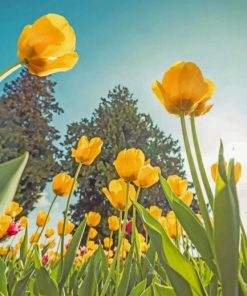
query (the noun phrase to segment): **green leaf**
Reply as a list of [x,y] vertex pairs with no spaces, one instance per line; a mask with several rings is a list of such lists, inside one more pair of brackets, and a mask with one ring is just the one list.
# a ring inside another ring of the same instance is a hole
[[12,296],[25,296],[26,294],[26,290],[27,284],[31,277],[33,272],[34,272],[34,269],[30,269],[29,272],[27,272],[25,276],[17,282],[14,288],[14,290]]
[[20,252],[20,258],[24,264],[27,256],[28,250],[28,225],[25,230],[25,233],[23,241],[21,245]]
[[172,208],[181,224],[191,240],[212,271],[217,273],[217,269],[214,262],[214,257],[212,249],[205,229],[202,224],[191,209],[180,200],[171,189],[167,181],[160,175],[160,182],[163,188],[166,197],[168,201],[171,208]]
[[42,266],[42,264],[40,260],[39,248],[36,244],[34,247],[34,252],[33,257],[34,265],[36,269],[40,269]]
[[140,296],[153,296],[153,293],[152,286],[149,286],[146,290],[142,292]]
[[26,151],[23,155],[17,158],[1,164],[0,165],[0,215],[4,213],[9,204],[14,198],[17,188],[23,172],[27,163],[29,154]]
[[43,267],[41,267],[41,268],[37,270],[36,279],[36,286],[39,294],[37,295],[48,296],[52,295],[53,296],[57,296],[59,295],[58,290],[58,288],[55,282],[50,276],[47,270]]
[[223,295],[238,295],[238,273],[239,251],[239,237],[240,221],[239,210],[235,199],[232,193],[231,187],[226,177],[225,164],[223,154],[223,146],[221,142],[219,154],[219,173],[216,182],[216,194],[214,208],[214,238],[216,257],[221,278]]
[[153,283],[153,287],[154,293],[155,296],[164,296],[162,295],[171,296],[176,296],[176,294],[173,288],[171,287],[165,286],[155,283]]
[[123,270],[121,276],[120,282],[118,287],[117,288],[117,295],[120,296],[126,296],[127,294],[129,282],[130,277],[130,273],[131,269],[132,261],[134,250],[135,245],[133,243],[129,252],[126,260],[124,264]]
[[0,279],[0,293],[2,293],[2,295],[7,296],[8,296],[7,284],[6,271],[6,265],[4,261],[0,258],[0,276],[1,274]]
[[140,296],[143,291],[145,290],[147,282],[146,278],[145,280],[142,281],[137,284],[136,286],[131,292],[129,296]]
[[[165,266],[168,276],[173,286],[176,291],[177,295],[205,295],[205,291],[203,287],[199,277],[196,271],[190,261],[182,255],[168,236],[162,225],[158,221],[152,217],[148,211],[138,203],[133,201],[134,205],[137,209],[139,215],[142,221],[145,225],[147,229],[149,235],[151,239],[158,254],[159,258]],[[183,286],[183,294],[179,293],[181,290],[181,286]]]
[[79,246],[85,229],[86,224],[86,220],[84,217],[84,219],[79,226],[73,236],[72,240],[68,249],[64,257],[64,267],[59,284],[59,286],[61,289],[64,285],[70,272],[71,268],[72,268],[76,252]]

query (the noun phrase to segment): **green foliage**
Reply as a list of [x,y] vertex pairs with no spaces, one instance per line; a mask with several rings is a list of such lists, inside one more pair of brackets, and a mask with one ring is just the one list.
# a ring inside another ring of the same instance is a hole
[[[107,200],[101,192],[102,188],[108,184],[110,180],[117,177],[115,170],[113,166],[113,162],[118,152],[125,148],[134,147],[142,149],[147,157],[151,159],[153,165],[160,166],[163,176],[167,176],[173,174],[184,176],[183,163],[178,142],[171,137],[171,135],[167,136],[155,125],[149,115],[138,112],[137,102],[127,88],[118,86],[108,93],[107,98],[102,98],[98,108],[94,112],[90,119],[83,118],[80,122],[74,122],[69,125],[65,141],[63,145],[68,152],[62,164],[64,169],[71,170],[71,158],[70,153],[71,147],[75,146],[81,135],[88,135],[89,137],[100,136],[104,142],[102,152],[99,158],[91,166],[83,168],[79,178],[79,185],[76,193],[78,200],[71,208],[71,215],[74,222],[78,223],[85,212],[92,210],[99,211],[103,216],[107,216],[114,211]],[[166,200],[162,198],[162,190],[160,185],[156,185],[151,188],[142,192],[139,198],[140,202],[145,206],[152,204],[157,204],[166,211],[168,205]]]
[[3,93],[0,99],[0,163],[4,162],[17,157],[26,151],[30,153],[30,160],[21,181],[15,200],[19,202],[24,209],[24,214],[32,210],[47,182],[59,169],[55,159],[60,155],[61,151],[55,146],[55,142],[60,138],[58,130],[51,125],[54,114],[60,114],[63,110],[59,106],[54,97],[54,91],[55,83],[45,76],[41,78],[30,74],[25,70],[22,70],[21,75],[10,83],[6,83],[3,89]]

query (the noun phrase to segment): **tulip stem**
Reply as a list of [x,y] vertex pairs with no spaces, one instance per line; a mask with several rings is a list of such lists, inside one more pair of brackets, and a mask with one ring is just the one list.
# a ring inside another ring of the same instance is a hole
[[[119,259],[118,259],[120,255],[120,250],[122,246],[122,243],[125,232],[127,222],[128,210],[128,205],[129,191],[130,183],[128,180],[127,185],[126,196],[125,205],[124,220],[121,233],[119,236],[119,238],[116,252],[112,263],[108,274],[102,290],[100,296],[105,296],[108,289],[109,284],[112,276],[114,272],[115,265],[116,263]],[[118,275],[117,275],[115,288],[116,286],[115,294],[117,293],[118,279]]]
[[22,66],[25,62],[22,60],[21,60],[16,63],[5,69],[4,71],[0,72],[0,82],[2,81],[11,74]]
[[210,220],[208,211],[203,195],[199,180],[197,174],[192,154],[191,150],[188,136],[186,126],[185,117],[183,112],[180,117],[182,130],[184,143],[185,148],[189,165],[192,178],[195,188],[198,199],[199,205],[200,210],[204,221],[208,236],[209,236],[209,241],[211,244],[212,240],[212,226]]
[[[131,241],[132,244],[134,241],[134,235],[136,224],[136,209],[137,208],[133,207],[133,211],[132,226]],[[141,187],[138,187],[136,195],[136,200],[137,202],[140,193]]]
[[49,215],[54,204],[56,200],[57,196],[56,194],[53,199],[47,214],[44,224],[42,228],[38,239],[37,242],[38,243],[44,231],[46,225],[49,218]]
[[214,199],[212,191],[208,180],[203,161],[198,140],[196,128],[195,123],[195,117],[194,113],[192,113],[190,118],[191,124],[191,128],[194,145],[195,150],[197,159],[198,165],[202,179],[205,190],[207,194],[208,200],[212,210],[213,210],[213,201]]
[[[81,169],[82,165],[81,163],[80,163],[77,168],[76,172],[74,176],[74,178],[70,191],[66,205],[66,208],[64,214],[64,221],[62,230],[61,241],[61,277],[63,273],[64,263],[64,242],[65,230],[67,219],[68,212],[71,198],[74,187],[75,184]],[[60,288],[60,293],[61,295],[62,286]]]

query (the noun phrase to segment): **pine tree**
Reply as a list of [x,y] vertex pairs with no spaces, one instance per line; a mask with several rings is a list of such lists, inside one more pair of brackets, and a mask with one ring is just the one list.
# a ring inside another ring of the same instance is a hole
[[60,136],[58,130],[52,126],[52,122],[54,114],[60,114],[63,110],[59,106],[54,97],[54,88],[56,84],[47,77],[39,77],[29,74],[26,70],[22,70],[19,77],[4,86],[2,95],[0,98],[0,163],[16,157],[25,151],[29,151],[30,155],[29,161],[21,182],[15,199],[23,206],[25,215],[32,210],[44,189],[46,184],[59,169],[59,167],[56,161],[57,157],[61,156],[61,151],[55,146],[55,142],[59,140]]
[[[90,119],[83,118],[80,122],[75,122],[68,125],[67,134],[63,145],[68,152],[65,156],[63,163],[63,168],[70,170],[72,165],[75,171],[76,165],[71,158],[70,153],[71,147],[75,147],[78,140],[82,135],[86,135],[90,137],[99,136],[104,142],[101,154],[92,165],[83,167],[82,171],[79,178],[79,185],[76,191],[77,202],[71,206],[70,213],[73,222],[78,224],[85,212],[92,210],[99,211],[105,217],[113,213],[114,210],[102,193],[102,187],[107,186],[112,179],[118,177],[113,166],[113,162],[118,152],[125,148],[135,147],[143,150],[147,158],[150,158],[152,165],[159,166],[164,177],[173,174],[177,174],[184,177],[185,173],[183,169],[183,160],[181,156],[178,141],[173,139],[171,135],[167,135],[156,126],[149,115],[139,112],[137,106],[137,101],[126,87],[122,87],[118,86],[108,93],[107,98],[102,98],[98,108],[94,112]],[[141,191],[140,202],[145,206],[156,204],[167,212],[168,206],[159,183],[149,189]]]

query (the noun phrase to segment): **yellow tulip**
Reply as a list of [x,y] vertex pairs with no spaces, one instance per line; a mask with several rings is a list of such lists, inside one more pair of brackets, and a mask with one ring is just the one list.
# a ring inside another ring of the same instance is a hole
[[17,216],[18,215],[22,212],[23,208],[19,206],[19,203],[15,202],[11,202],[6,211],[5,210],[5,214],[11,216],[12,218]]
[[87,221],[87,225],[90,227],[95,227],[100,223],[101,219],[101,215],[99,213],[92,211],[88,212],[86,215]]
[[151,206],[149,206],[151,207],[147,209],[150,214],[156,219],[159,220],[161,218],[162,214],[162,209],[157,206],[153,205]]
[[192,202],[193,198],[193,193],[189,191],[186,191],[186,192],[179,196],[177,197],[180,199],[188,206],[190,206]]
[[50,221],[50,216],[48,216],[48,214],[44,211],[39,211],[36,217],[36,224],[37,226],[42,227],[47,223]]
[[[72,232],[75,226],[73,223],[68,220],[66,220],[64,235],[67,235]],[[57,232],[60,237],[62,235],[64,222],[65,221],[61,220],[59,222],[58,220],[57,228]]]
[[55,232],[53,228],[47,228],[45,232],[46,239],[47,238],[49,238],[54,235]]
[[148,246],[146,242],[142,242],[140,243],[141,251],[144,255],[147,251],[148,249]]
[[9,250],[10,245],[6,246],[0,246],[0,256],[6,256]]
[[[238,162],[236,162],[234,166],[234,178],[236,183],[238,182],[241,177],[242,171],[242,167],[240,163]],[[218,172],[218,163],[214,163],[211,167],[211,172],[212,178],[215,182],[217,180]],[[228,166],[227,162],[225,162],[225,167],[227,173],[228,170]]]
[[47,244],[48,244],[50,249],[55,248],[57,244],[56,243],[55,239],[48,239]]
[[78,60],[78,55],[75,51],[76,39],[75,33],[73,29],[65,18],[57,14],[49,14],[39,18],[31,25],[25,26],[19,37],[18,44],[18,50],[17,54],[20,59],[24,61],[30,73],[40,76],[45,76],[57,72],[66,71],[74,67]]
[[0,238],[2,238],[6,233],[12,221],[12,218],[8,215],[6,215],[4,214],[0,216]]
[[87,243],[86,247],[90,250],[96,250],[98,248],[98,244],[97,244],[93,241],[89,240]]
[[213,94],[215,90],[215,86],[210,80],[208,87],[209,85],[208,91],[204,98],[197,106],[194,111],[194,115],[196,116],[200,116],[204,115],[210,111],[212,109],[213,105],[214,104],[207,105],[208,100],[210,99]]
[[26,216],[22,216],[19,220],[19,223],[23,226],[21,227],[26,228],[27,224],[28,226],[29,220]]
[[119,218],[116,216],[110,216],[108,219],[108,226],[110,231],[117,231],[119,229],[120,225]]
[[111,246],[113,245],[113,239],[109,238],[110,237],[105,237],[103,241],[104,245],[104,248],[108,249],[112,247]]
[[113,163],[117,171],[118,175],[126,181],[135,181],[138,177],[139,170],[144,166],[145,162],[145,158],[144,154],[140,149],[132,148],[130,149],[125,149],[118,153],[116,160]]
[[175,213],[172,211],[171,211],[167,213],[166,218],[166,228],[169,236],[174,239],[177,238],[181,237],[182,233],[182,229],[181,225],[176,217]]
[[172,190],[178,197],[185,193],[187,190],[188,185],[188,181],[183,179],[180,177],[176,175],[170,175],[167,179],[167,181]]
[[181,61],[173,65],[168,69],[164,75],[161,84],[159,81],[155,81],[152,86],[152,90],[169,113],[180,116],[182,112],[186,114],[189,114],[195,110],[199,103],[203,101],[208,96],[210,91],[213,87],[213,82],[209,81],[210,80],[204,78],[200,70],[197,65],[191,62],[187,62]]
[[91,227],[90,226],[88,237],[90,238],[88,239],[93,239],[97,236],[98,232],[95,228]]
[[77,149],[72,148],[72,157],[74,157],[76,161],[76,162],[81,163],[85,165],[91,165],[98,155],[100,154],[103,143],[101,139],[99,137],[95,137],[93,138],[89,141],[87,137],[88,136],[85,136],[81,137],[77,145]]
[[[118,209],[120,211],[124,211],[125,209],[126,200],[127,188],[127,183],[123,180],[125,179],[119,178],[121,179],[116,179],[112,180],[109,184],[109,189],[105,187],[101,190],[106,196],[109,200],[114,208]],[[128,207],[129,209],[132,204],[131,199],[135,199],[136,197],[136,191],[133,185],[131,183],[129,186]]]
[[[53,178],[52,187],[54,193],[59,196],[68,196],[72,190],[72,186],[73,186],[73,190],[76,188],[77,184],[78,183],[73,181],[75,180],[69,175],[65,173],[59,173]],[[73,184],[74,183],[74,186]]]
[[131,245],[128,240],[128,239],[124,238],[124,239],[122,243],[122,250],[126,252],[130,252],[129,251],[131,247]]
[[141,167],[138,173],[137,178],[134,182],[136,186],[144,188],[148,188],[152,186],[156,183],[158,182],[159,178],[160,168],[158,167],[152,167],[150,163],[150,161],[146,161],[144,165],[144,166]]
[[29,240],[30,244],[36,243],[39,239],[40,235],[40,233],[36,232],[31,235]]

